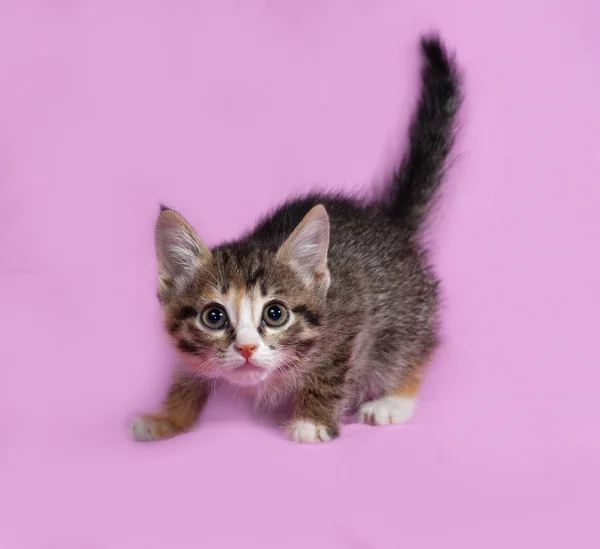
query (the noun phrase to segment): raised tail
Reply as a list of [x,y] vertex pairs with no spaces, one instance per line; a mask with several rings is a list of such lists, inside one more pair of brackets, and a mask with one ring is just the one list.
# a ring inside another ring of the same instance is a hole
[[454,141],[457,117],[462,101],[461,79],[453,57],[448,52],[437,36],[421,38],[421,51],[423,59],[423,65],[421,73],[421,89],[418,105],[410,126],[408,149],[399,167],[395,172],[384,194],[382,205],[386,212],[410,230],[415,231],[419,228],[426,215],[444,175],[447,160]]

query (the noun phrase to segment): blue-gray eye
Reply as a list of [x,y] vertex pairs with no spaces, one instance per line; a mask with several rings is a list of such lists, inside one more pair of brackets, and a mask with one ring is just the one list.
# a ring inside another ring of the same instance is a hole
[[270,327],[281,327],[288,321],[289,315],[287,308],[283,305],[279,303],[271,303],[266,306],[263,311],[262,319],[265,324]]
[[228,320],[226,312],[219,306],[213,305],[209,305],[203,312],[201,318],[205,326],[211,329],[218,330],[223,329],[227,324]]

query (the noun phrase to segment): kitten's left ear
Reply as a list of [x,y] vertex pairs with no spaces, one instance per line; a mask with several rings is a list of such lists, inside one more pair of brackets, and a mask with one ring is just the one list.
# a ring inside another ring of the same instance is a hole
[[156,223],[155,232],[155,245],[159,274],[159,292],[164,292],[176,279],[188,277],[196,272],[198,268],[210,260],[212,255],[210,251],[185,219],[179,213],[161,205],[161,211]]
[[329,244],[330,225],[328,215],[324,206],[318,205],[310,210],[280,248],[277,254],[277,259],[290,264],[308,285],[315,285],[324,286],[326,290],[329,286],[329,272],[327,266],[327,256]]

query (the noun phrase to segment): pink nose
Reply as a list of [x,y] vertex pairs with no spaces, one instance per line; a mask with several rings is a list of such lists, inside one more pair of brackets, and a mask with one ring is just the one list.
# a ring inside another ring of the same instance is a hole
[[254,351],[257,347],[257,345],[253,344],[244,344],[246,345],[237,346],[235,347],[246,360],[248,360]]

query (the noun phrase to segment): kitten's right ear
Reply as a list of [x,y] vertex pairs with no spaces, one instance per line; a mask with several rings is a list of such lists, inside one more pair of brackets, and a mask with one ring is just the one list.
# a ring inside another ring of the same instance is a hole
[[166,290],[177,278],[188,277],[211,258],[211,252],[201,240],[186,220],[177,212],[161,205],[160,212],[155,228],[155,245],[159,276],[159,291]]
[[304,281],[311,286],[315,284],[321,288],[328,289],[330,281],[329,271],[327,267],[327,258],[329,243],[330,224],[328,215],[323,205],[316,205],[308,212],[277,252],[277,258],[291,265]]

